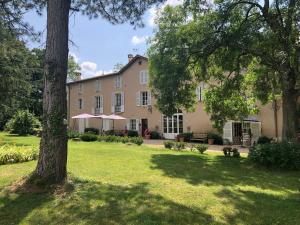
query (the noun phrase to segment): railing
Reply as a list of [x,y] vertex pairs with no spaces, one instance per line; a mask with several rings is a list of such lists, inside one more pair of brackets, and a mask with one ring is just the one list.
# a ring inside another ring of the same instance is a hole
[[115,112],[121,112],[121,106],[115,106]]
[[95,115],[100,115],[101,113],[101,109],[99,108],[95,108]]

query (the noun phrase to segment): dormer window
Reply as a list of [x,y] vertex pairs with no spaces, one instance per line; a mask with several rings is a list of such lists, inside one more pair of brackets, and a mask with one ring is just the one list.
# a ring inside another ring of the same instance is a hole
[[147,70],[144,70],[140,71],[139,80],[140,78],[140,84],[144,85],[147,84],[148,84],[148,71]]

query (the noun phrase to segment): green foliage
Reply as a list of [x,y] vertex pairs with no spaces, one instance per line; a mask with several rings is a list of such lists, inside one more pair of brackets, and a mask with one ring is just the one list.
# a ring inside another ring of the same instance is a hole
[[207,136],[208,139],[214,139],[214,144],[219,145],[223,145],[223,140],[222,136],[218,134],[213,132],[209,132]]
[[24,135],[34,134],[41,128],[41,124],[37,118],[27,110],[20,110],[16,112],[12,119],[10,119],[6,125],[6,130],[13,134]]
[[75,81],[77,78],[78,73],[80,69],[81,69],[79,65],[75,60],[74,56],[70,55],[69,54],[68,61],[68,70],[67,75],[69,80],[71,81]]
[[282,142],[280,143],[258,144],[251,148],[250,149],[248,157],[250,161],[267,167],[271,167],[285,169],[296,170],[300,170],[300,144],[292,142]]
[[30,146],[23,146],[9,145],[8,144],[0,146],[0,165],[7,164],[23,162],[31,161],[32,160],[36,160],[38,156],[38,150],[36,147]]
[[97,135],[99,134],[99,129],[95,128],[85,128],[84,131],[86,133],[91,133]]
[[137,131],[133,130],[128,130],[128,135],[127,133],[128,137],[138,137],[139,136]]
[[208,149],[208,146],[203,144],[198,144],[194,147],[202,154]]
[[164,141],[164,147],[168,149],[172,149],[174,147],[175,143],[176,142],[172,141],[167,140],[169,141]]
[[92,142],[97,141],[98,137],[97,135],[90,133],[87,133],[80,135],[80,139],[83,141],[88,142]]
[[268,144],[272,142],[273,140],[274,139],[264,136],[262,136],[258,138],[257,143],[258,144]]
[[186,148],[186,143],[184,142],[175,142],[174,147],[174,149],[179,150],[177,151],[182,150]]
[[151,139],[161,139],[161,136],[159,132],[155,131],[151,131],[150,136]]
[[69,139],[79,138],[80,137],[80,133],[78,131],[70,130],[69,130],[67,134]]
[[131,137],[123,136],[125,137],[120,136],[110,135],[102,135],[98,136],[98,141],[103,142],[114,142],[129,143],[133,143],[139,145],[143,144],[143,138],[141,137]]
[[239,158],[240,156],[240,154],[237,148],[228,147],[224,147],[223,150],[224,156],[229,157]]

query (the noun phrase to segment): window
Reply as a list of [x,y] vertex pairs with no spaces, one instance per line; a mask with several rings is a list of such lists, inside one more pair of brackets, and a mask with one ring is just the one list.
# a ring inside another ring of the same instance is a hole
[[122,81],[121,77],[119,74],[117,77],[116,75],[115,82],[115,87],[117,88],[121,88],[122,83],[121,85]]
[[137,98],[136,100],[137,106],[146,106],[151,105],[151,92],[149,91],[140,91],[142,92],[137,92]]
[[199,101],[203,101],[204,99],[204,92],[205,86],[203,82],[202,82],[197,86],[196,91],[197,100]]
[[97,79],[96,82],[96,92],[99,92],[101,88],[101,86],[100,79]]
[[83,108],[83,100],[82,99],[78,99],[78,108],[81,109]]
[[135,119],[130,119],[129,126],[129,130],[137,130],[137,120]]
[[83,91],[83,84],[81,83],[79,85],[78,92],[80,95]]
[[114,96],[114,112],[121,112],[125,111],[122,109],[124,108],[123,105],[123,96],[122,98],[123,93],[115,93]]
[[143,106],[147,106],[148,104],[148,92],[141,92],[141,105]]
[[142,70],[144,71],[140,71],[140,84],[147,84],[148,82],[148,71],[146,70]]
[[183,115],[178,113],[170,117],[164,116],[163,119],[163,129],[164,133],[173,133],[177,134],[179,133],[183,133]]
[[103,113],[103,96],[95,96],[95,109],[94,114],[98,115]]

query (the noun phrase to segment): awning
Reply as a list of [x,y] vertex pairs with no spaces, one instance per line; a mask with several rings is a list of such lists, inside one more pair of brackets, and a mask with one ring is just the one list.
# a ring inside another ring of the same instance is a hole
[[124,117],[113,114],[112,114],[108,116],[104,119],[118,120],[124,120],[127,118],[124,118]]
[[94,116],[90,114],[84,113],[82,114],[81,114],[71,117],[74,119],[83,119],[90,118],[94,118]]

